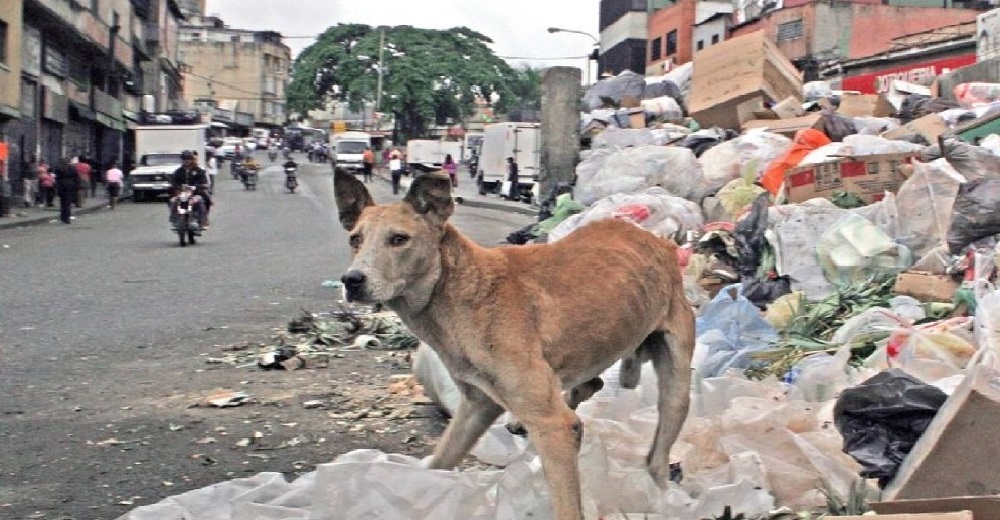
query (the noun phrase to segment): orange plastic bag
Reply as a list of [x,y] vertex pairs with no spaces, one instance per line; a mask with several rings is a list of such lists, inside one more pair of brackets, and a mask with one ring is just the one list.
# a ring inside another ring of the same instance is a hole
[[832,142],[827,135],[820,131],[812,128],[797,131],[791,147],[784,154],[773,161],[766,169],[760,181],[761,185],[773,195],[777,195],[784,182],[786,172],[797,165],[813,150]]

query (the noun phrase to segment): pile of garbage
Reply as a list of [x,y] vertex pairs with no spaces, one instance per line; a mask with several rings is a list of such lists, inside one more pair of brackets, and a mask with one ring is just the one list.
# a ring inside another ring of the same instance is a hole
[[277,330],[270,343],[253,345],[244,343],[222,346],[223,354],[206,358],[206,362],[210,364],[244,367],[256,366],[264,370],[292,370],[328,367],[332,358],[343,357],[345,352],[363,350],[411,351],[419,345],[419,341],[392,312],[373,312],[369,306],[353,305],[349,307],[342,306],[335,312],[321,314],[303,310],[300,316],[291,320],[285,329]]
[[[682,475],[663,490],[647,475],[643,461],[656,426],[656,381],[650,366],[644,367],[638,388],[618,388],[617,364],[604,374],[605,387],[577,409],[587,426],[579,461],[587,519],[815,518],[815,514],[907,513],[976,510],[1000,495],[1000,467],[987,463],[1000,446],[1000,291],[996,287],[1000,250],[1000,128],[998,89],[966,84],[950,100],[934,95],[928,87],[896,81],[885,95],[841,93],[822,82],[802,84],[794,68],[759,32],[725,41],[697,55],[694,62],[658,79],[627,73],[594,84],[585,98],[580,130],[590,147],[581,156],[572,193],[558,193],[544,219],[517,235],[522,242],[555,242],[592,221],[617,217],[679,242],[687,296],[698,312],[691,410],[671,455]],[[121,520],[306,518],[511,519],[552,517],[539,459],[528,441],[507,431],[502,416],[471,452],[491,468],[458,472],[430,471],[423,460],[368,449],[349,453],[290,483],[279,474],[265,473],[193,491],[129,513]],[[458,396],[452,380],[429,346],[418,346],[413,371],[428,396],[444,410],[454,410]],[[338,348],[357,342],[337,331]]]

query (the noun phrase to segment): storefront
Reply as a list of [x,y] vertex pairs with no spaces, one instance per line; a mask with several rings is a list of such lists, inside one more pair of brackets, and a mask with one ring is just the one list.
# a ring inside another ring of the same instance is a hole
[[[883,69],[861,74],[847,75],[842,79],[841,90],[858,91],[864,94],[887,93],[890,89],[893,81],[899,80],[911,83],[929,85],[936,76],[976,63],[976,55],[974,51],[960,55],[903,64],[899,64],[900,60],[896,60],[895,63],[884,63]],[[871,71],[871,66],[866,68]]]

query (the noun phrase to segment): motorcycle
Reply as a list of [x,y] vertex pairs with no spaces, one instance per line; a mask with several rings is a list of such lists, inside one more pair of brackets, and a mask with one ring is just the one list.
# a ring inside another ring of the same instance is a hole
[[201,196],[196,194],[193,186],[184,185],[178,194],[173,197],[170,202],[170,218],[174,231],[178,234],[180,247],[185,247],[189,244],[196,245],[196,237],[201,235],[201,223],[205,211],[204,202]]
[[246,190],[255,190],[256,188],[258,176],[258,167],[255,165],[244,165],[243,169],[242,180]]
[[298,187],[297,178],[297,166],[286,165],[284,169],[286,177],[285,186],[291,193],[294,193],[296,188]]

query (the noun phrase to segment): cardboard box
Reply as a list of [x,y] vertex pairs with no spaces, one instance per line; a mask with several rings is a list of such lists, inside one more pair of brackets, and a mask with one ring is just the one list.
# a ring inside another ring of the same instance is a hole
[[954,280],[951,276],[914,271],[898,273],[893,291],[898,295],[910,296],[922,302],[951,302],[956,290],[961,286],[960,282]]
[[926,430],[903,461],[894,478],[883,491],[882,497],[884,501],[943,498],[971,495],[1000,495],[1000,465],[993,459],[1000,450],[1000,372],[982,365],[969,369],[967,376],[942,406]]
[[931,114],[912,121],[895,129],[882,133],[882,137],[889,139],[896,139],[905,140],[911,136],[917,135],[926,140],[928,144],[933,145],[937,144],[939,136],[950,131],[949,127],[942,117],[938,114]]
[[971,496],[967,497],[954,497],[935,499],[918,499],[871,503],[870,505],[879,515],[900,514],[933,513],[939,514],[944,512],[965,511],[971,511],[975,520],[1000,520],[1000,496]]
[[761,119],[748,121],[742,125],[743,131],[758,129],[764,129],[771,132],[787,136],[792,139],[799,130],[810,128],[822,130],[824,121],[821,114],[812,114],[810,115],[787,119]]
[[641,108],[632,108],[628,110],[629,126],[633,129],[641,129],[646,128],[646,115],[645,110]]
[[882,199],[885,191],[896,192],[903,182],[903,177],[900,172],[900,166],[911,163],[916,154],[912,153],[895,153],[840,159],[824,163],[790,169],[786,174],[785,187],[787,201],[791,203],[803,202],[812,198],[828,198],[835,192],[844,191],[856,194],[865,202],[869,204]]
[[828,517],[828,518],[840,520],[870,520],[874,518],[879,518],[885,520],[978,520],[978,516],[974,517],[973,513],[969,511],[958,511],[960,512],[940,513],[895,514],[883,515],[881,514],[873,516],[848,516]]
[[884,95],[848,94],[842,94],[838,113],[850,117],[889,117],[896,111],[892,105]]
[[803,110],[802,103],[797,97],[791,96],[771,107],[771,111],[780,119],[787,119],[805,116],[805,111]]
[[770,101],[783,100],[791,96],[798,98],[802,93],[801,74],[768,38],[765,30],[752,33],[727,40],[698,52],[694,57],[690,93],[688,103],[689,115],[705,128],[716,126],[723,128],[736,129],[741,126],[736,109],[738,105],[754,98],[762,97]]
[[763,97],[758,96],[747,100],[736,105],[736,110],[737,118],[741,126],[746,122],[757,118],[756,114],[763,112],[771,112],[765,108],[765,101]]

